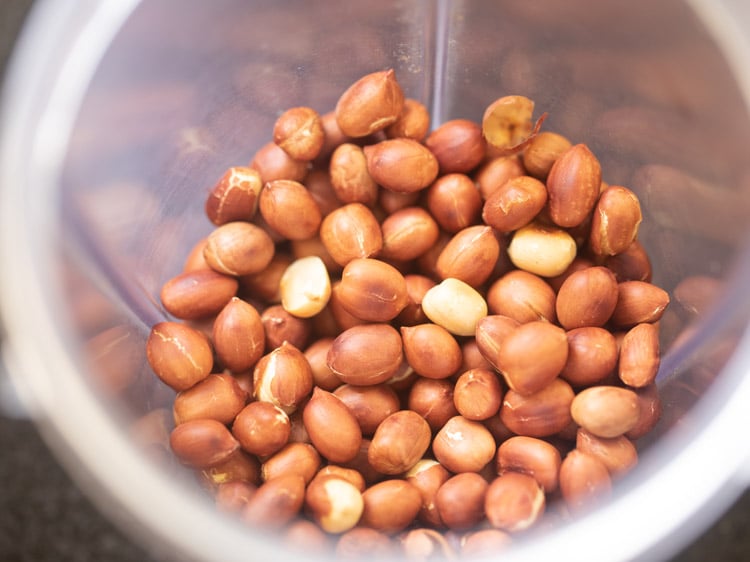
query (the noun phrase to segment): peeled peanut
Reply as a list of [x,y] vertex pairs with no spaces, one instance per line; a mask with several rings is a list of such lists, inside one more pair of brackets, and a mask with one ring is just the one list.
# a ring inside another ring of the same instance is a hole
[[430,378],[446,378],[454,374],[460,368],[462,356],[460,347],[454,336],[446,329],[436,324],[428,323],[410,327],[404,326],[400,329],[402,337],[404,353],[407,361],[417,374]]
[[331,294],[331,284],[327,268],[321,259],[315,255],[296,260],[288,266],[281,278],[279,287],[281,298],[281,303],[285,310],[298,317],[308,318],[316,315],[326,306]]
[[387,324],[368,324],[350,328],[341,333],[333,342],[327,356],[327,364],[334,374],[344,382],[357,385],[371,385],[386,382],[398,371],[403,362],[402,341],[400,334],[391,326]]
[[546,441],[537,438],[519,435],[511,437],[498,446],[496,457],[496,470],[499,475],[510,471],[523,473],[532,476],[546,492],[554,492],[558,486],[558,475],[561,462],[560,453],[556,447]]
[[469,336],[474,335],[478,321],[487,315],[487,305],[482,295],[468,284],[458,279],[448,278],[426,292],[422,301],[422,308],[427,317],[433,322],[443,327],[455,335],[462,336]]
[[639,388],[652,384],[656,378],[660,363],[659,337],[658,328],[653,324],[637,324],[625,334],[620,345],[618,372],[620,378],[627,386]]
[[564,272],[576,256],[577,247],[574,239],[566,230],[544,226],[533,222],[515,231],[508,247],[508,254],[512,263],[518,268],[545,277],[553,277]]
[[338,126],[343,133],[350,137],[363,137],[380,130],[384,129],[395,122],[400,117],[404,102],[404,95],[396,79],[393,69],[375,72],[362,77],[350,86],[340,97],[336,105],[335,116]]
[[427,209],[444,231],[454,233],[479,222],[482,206],[482,200],[481,195],[471,178],[465,174],[454,173],[442,175],[433,182],[427,190],[426,199]]
[[217,226],[230,222],[243,220],[248,221],[253,217],[257,209],[258,199],[262,186],[261,178],[257,171],[246,167],[230,167],[222,176],[207,197],[205,204],[205,212],[210,221]]
[[484,283],[494,270],[500,253],[500,246],[493,231],[489,226],[478,225],[468,227],[455,234],[439,254],[436,264],[437,272],[442,279],[453,278],[460,280],[473,287],[477,287]]
[[464,418],[460,416],[455,416],[446,422],[436,435],[433,442],[433,452],[437,460],[449,470],[456,473],[463,472],[478,472],[488,464],[494,456],[496,448],[494,439],[489,431],[481,423]]
[[184,463],[196,468],[206,468],[221,463],[238,450],[240,443],[232,435],[223,423],[212,419],[195,419],[179,425],[170,433],[170,446],[175,455]]
[[160,322],[153,326],[149,335],[146,346],[146,353],[149,364],[161,381],[176,391],[186,390],[205,378],[210,374],[213,364],[213,356],[211,346],[207,338],[200,332],[183,324],[172,322]]
[[305,406],[303,412],[304,425],[313,444],[320,454],[332,463],[344,463],[352,460],[357,456],[362,442],[362,434],[357,420],[342,401],[334,395],[319,388],[315,388],[311,398]]
[[544,512],[546,506],[544,491],[536,479],[529,475],[518,472],[505,472],[493,480],[489,485],[486,492],[484,508],[489,522],[492,526],[509,532],[518,532],[527,529],[535,523]]
[[632,390],[611,386],[597,386],[585,389],[577,394],[570,407],[572,418],[577,424],[598,437],[609,438],[620,436],[631,430],[638,421],[640,413],[640,407],[637,395]]

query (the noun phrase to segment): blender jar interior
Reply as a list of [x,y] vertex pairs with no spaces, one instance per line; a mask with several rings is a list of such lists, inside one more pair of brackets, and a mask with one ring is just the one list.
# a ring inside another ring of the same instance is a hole
[[[202,211],[206,194],[227,167],[247,164],[258,148],[269,141],[275,119],[284,109],[305,104],[323,113],[333,108],[340,93],[362,74],[392,66],[407,96],[419,99],[431,109],[433,127],[454,117],[480,120],[484,107],[503,94],[521,94],[535,100],[537,111],[549,113],[543,128],[587,144],[600,159],[605,182],[628,186],[640,196],[645,216],[639,236],[652,260],[655,284],[662,286],[673,296],[669,311],[660,324],[664,354],[659,378],[664,408],[661,423],[645,445],[644,467],[639,467],[622,487],[634,486],[669,460],[657,455],[662,439],[680,425],[700,424],[716,412],[698,408],[702,397],[725,377],[721,369],[735,356],[750,312],[740,289],[747,280],[746,219],[748,216],[750,177],[746,149],[750,139],[750,124],[743,94],[725,56],[691,5],[676,0],[657,2],[409,2],[385,0],[372,4],[336,0],[315,5],[298,1],[140,2],[97,63],[95,72],[85,88],[53,192],[30,185],[29,202],[49,206],[45,216],[51,221],[35,235],[21,238],[31,253],[51,260],[36,270],[45,273],[43,294],[34,296],[49,310],[55,334],[73,365],[43,382],[56,390],[77,376],[119,439],[101,444],[100,456],[118,445],[135,458],[131,469],[158,474],[153,484],[165,486],[164,504],[181,495],[194,519],[184,516],[192,537],[181,545],[168,521],[151,534],[167,534],[165,552],[201,559],[214,551],[220,560],[238,556],[235,547],[252,544],[266,554],[280,546],[258,534],[211,514],[209,502],[187,470],[172,460],[166,443],[173,393],[154,377],[145,361],[145,339],[152,324],[167,317],[159,302],[159,287],[179,271],[190,248],[212,228]],[[201,536],[194,522],[242,542],[213,546],[209,535]],[[148,505],[153,499],[129,479],[130,489],[118,491],[120,501],[130,493]],[[118,483],[103,481],[97,469],[86,469],[107,495]],[[85,464],[80,453],[63,452],[71,465]],[[89,446],[75,439],[61,447],[76,451]],[[175,521],[184,521],[173,509],[163,512]],[[34,254],[34,245],[47,245],[46,253]]]

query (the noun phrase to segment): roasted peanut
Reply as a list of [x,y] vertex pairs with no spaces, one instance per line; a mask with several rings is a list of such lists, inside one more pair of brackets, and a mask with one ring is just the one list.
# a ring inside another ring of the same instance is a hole
[[451,477],[442,484],[435,495],[435,504],[442,522],[448,528],[458,530],[466,530],[478,524],[485,516],[484,502],[489,484],[479,473],[469,472],[464,472]]
[[[260,213],[269,226],[276,232],[288,240],[304,240],[313,236],[318,232],[322,219],[321,212],[315,200],[304,185],[292,180],[276,180],[266,182],[260,194],[259,205]],[[289,216],[294,216],[296,220],[290,221]]]
[[612,322],[619,327],[631,327],[641,323],[650,323],[658,321],[661,317],[669,303],[670,299],[668,293],[656,285],[641,281],[625,281],[618,284],[618,294],[617,303],[611,318]]
[[313,388],[313,381],[311,368],[304,354],[292,344],[284,341],[281,345],[260,359],[253,370],[254,397],[258,400],[268,402],[278,407],[288,414],[294,412],[310,394]]
[[307,487],[305,495],[305,506],[306,510],[325,532],[336,534],[340,534],[354,527],[359,521],[364,509],[364,502],[362,494],[355,486],[346,480],[333,476],[318,476]]
[[477,368],[462,373],[456,381],[453,394],[454,404],[459,414],[468,419],[478,421],[487,419],[497,414],[501,405],[503,390],[497,374],[493,371],[487,369]]
[[486,224],[491,226],[500,232],[508,233],[528,225],[543,209],[547,201],[547,190],[543,182],[529,176],[518,176],[510,179],[494,190],[485,201],[482,212],[482,218]]
[[553,435],[565,429],[571,421],[571,404],[574,398],[574,393],[569,384],[557,378],[536,393],[528,395],[523,395],[512,390],[508,391],[505,396],[500,411],[500,418],[507,428],[516,434],[534,437],[545,437]]
[[460,347],[454,336],[446,329],[436,324],[427,323],[409,327],[405,326],[401,327],[404,354],[407,361],[417,374],[429,378],[447,378],[454,374],[460,368],[462,356]]
[[295,107],[287,110],[278,117],[274,125],[273,132],[274,142],[288,154],[293,160],[309,161],[315,159],[323,147],[325,135],[319,116],[316,111],[308,107]]
[[268,402],[255,401],[250,403],[242,409],[235,419],[232,425],[232,433],[239,442],[245,452],[262,456],[268,456],[278,451],[288,442],[291,428],[288,415],[278,407]]
[[525,530],[535,523],[544,512],[546,503],[543,489],[534,477],[520,472],[505,472],[494,479],[489,485],[486,491],[484,508],[489,522],[494,527],[511,533]]
[[419,376],[410,387],[408,398],[408,408],[417,413],[425,419],[433,431],[437,431],[451,418],[459,414],[454,405],[453,393],[454,385],[449,379],[432,379]]
[[595,384],[603,380],[614,371],[618,360],[618,347],[614,336],[604,328],[591,326],[573,329],[567,332],[568,348],[568,358],[560,376],[576,388]]
[[369,207],[373,206],[378,198],[378,186],[368,172],[366,158],[361,147],[351,143],[344,143],[336,148],[331,156],[329,167],[330,181],[337,199],[344,203],[361,203]]
[[196,419],[178,425],[170,434],[170,446],[175,455],[184,463],[199,469],[207,468],[220,463],[228,458],[240,447],[240,443],[229,431],[223,423],[212,419]]
[[439,235],[439,226],[428,212],[420,207],[409,206],[391,213],[383,222],[381,228],[383,239],[383,245],[379,257],[400,261],[407,261],[415,259],[424,253],[435,244]]
[[230,300],[236,294],[238,287],[238,281],[234,278],[209,269],[182,273],[168,280],[161,288],[160,297],[165,309],[171,314],[179,319],[188,320],[202,319],[218,313]]
[[577,144],[564,152],[556,159],[549,172],[546,182],[549,201],[549,211],[550,217],[554,223],[562,227],[575,227],[581,224],[593,209],[599,196],[601,181],[601,169],[599,161],[586,145]]
[[571,404],[570,409],[573,420],[588,431],[599,437],[608,438],[616,437],[625,434],[633,428],[638,421],[640,412],[640,407],[637,395],[632,390],[611,386],[597,386],[585,389],[576,395]]
[[394,123],[400,117],[404,103],[404,95],[392,69],[365,75],[351,85],[340,97],[336,105],[335,113],[336,121],[341,131],[349,137],[363,137],[383,129]]
[[623,338],[620,347],[618,370],[620,380],[630,387],[640,388],[649,385],[655,380],[660,364],[659,338],[658,329],[655,325],[646,323],[637,325],[629,330]]
[[486,281],[494,270],[500,254],[500,246],[491,227],[478,225],[467,227],[454,235],[439,254],[436,264],[438,275],[443,279],[451,278],[460,280],[473,287],[478,287]]
[[216,225],[220,225],[230,222],[252,219],[257,209],[259,196],[262,186],[260,175],[256,170],[240,166],[229,168],[222,176],[210,192],[205,203],[205,212],[210,221]]
[[430,444],[431,432],[428,423],[418,414],[410,410],[400,410],[389,415],[379,424],[372,438],[368,452],[368,460],[375,469],[383,474],[394,475],[404,473],[413,467],[426,451]]
[[430,116],[426,106],[417,100],[409,98],[405,98],[402,110],[398,118],[384,130],[388,138],[396,138],[401,137],[410,138],[417,141],[423,141],[429,129],[430,121]]
[[600,500],[611,493],[611,479],[605,465],[595,457],[587,453],[575,449],[566,456],[561,465],[560,472],[560,487],[564,501],[570,509],[577,511],[588,506],[595,500]]
[[333,211],[324,218],[321,224],[320,231],[321,240],[331,256],[339,265],[344,266],[354,258],[367,258],[376,254],[382,250],[383,239],[380,225],[371,210],[361,203],[350,203]]
[[407,138],[397,138],[383,141],[373,145],[369,145],[364,148],[369,173],[376,182],[384,188],[399,192],[414,192],[424,189],[434,182],[439,172],[439,165],[437,160],[430,150],[418,142]]
[[338,288],[338,297],[342,306],[351,314],[360,319],[371,322],[386,322],[395,318],[407,304],[406,282],[402,274],[394,267],[383,261],[370,258],[356,258],[347,263],[342,273],[341,282]]
[[403,349],[401,336],[393,327],[387,324],[368,324],[350,328],[341,333],[333,342],[327,356],[327,363],[332,372],[344,382],[357,385],[369,385],[382,383],[388,381],[401,367],[403,360]]
[[362,495],[364,502],[364,509],[360,521],[361,525],[387,533],[395,533],[404,529],[416,518],[421,506],[421,496],[418,490],[406,480],[390,479],[370,486]]
[[480,126],[470,120],[462,119],[455,119],[444,122],[428,135],[424,142],[425,146],[434,154],[437,159],[441,173],[468,173],[480,164],[484,158],[486,150],[486,146]]
[[147,359],[152,369],[162,382],[177,391],[186,390],[207,377],[210,373],[213,366],[213,356],[211,346],[207,338],[200,332],[183,324],[172,322],[160,322],[153,326],[147,341],[146,350]]
[[451,476],[447,469],[435,460],[429,459],[422,459],[410,468],[405,475],[405,478],[413,484],[419,491],[422,497],[422,504],[418,516],[420,520],[435,527],[439,527],[443,526],[437,506],[435,502],[437,492],[444,482],[448,480]]
[[558,486],[558,477],[561,460],[560,452],[551,444],[541,439],[525,436],[513,436],[499,445],[496,456],[496,471],[498,475],[509,471],[520,472],[532,476],[546,492],[554,492]]
[[297,474],[303,477],[306,484],[309,484],[318,471],[321,464],[321,459],[316,449],[308,443],[290,442],[281,449],[265,460],[261,466],[261,476],[264,481],[272,479],[278,476],[289,474]]
[[231,375],[225,374],[212,374],[193,386],[178,393],[174,400],[173,411],[175,425],[198,419],[213,419],[224,424],[230,424],[246,404],[248,395]]
[[369,436],[373,435],[380,424],[389,416],[399,410],[400,406],[398,395],[391,387],[385,384],[381,384],[362,386],[356,386],[349,384],[344,384],[337,387],[333,392],[353,413],[359,424],[363,434]]
[[540,391],[559,375],[566,363],[568,355],[568,344],[565,332],[559,327],[544,321],[533,321],[519,326],[506,335],[499,344],[496,359],[498,368],[503,375],[509,387],[520,394],[527,395]]
[[432,444],[433,452],[437,460],[449,470],[455,473],[466,472],[478,472],[488,464],[494,456],[496,450],[494,439],[488,430],[481,423],[467,419],[459,415],[449,419],[437,433]]
[[427,190],[426,197],[427,209],[444,231],[451,233],[455,233],[478,222],[482,208],[482,200],[481,195],[471,178],[464,174],[453,173],[440,176]]
[[605,267],[598,266],[584,269],[572,273],[563,283],[558,292],[556,303],[556,309],[558,321],[565,329],[569,330],[586,326],[604,326],[612,315],[618,302],[618,285],[613,273]]
[[265,331],[261,317],[252,305],[234,296],[216,317],[213,324],[213,334],[212,338],[217,358],[229,370],[235,372],[242,372],[253,368],[262,355],[265,347]]
[[555,303],[556,297],[555,292],[541,277],[522,270],[512,270],[499,278],[490,286],[487,292],[487,301],[489,312],[494,315],[501,315],[513,318],[520,323],[541,320],[556,323],[556,317]]
[[344,463],[352,460],[357,456],[362,442],[362,432],[356,419],[344,403],[336,396],[319,388],[315,388],[311,398],[305,406],[303,412],[304,425],[313,444],[320,454],[332,463]]

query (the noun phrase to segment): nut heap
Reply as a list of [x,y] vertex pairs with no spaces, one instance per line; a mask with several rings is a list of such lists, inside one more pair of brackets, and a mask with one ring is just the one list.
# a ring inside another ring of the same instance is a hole
[[430,118],[424,105],[405,97],[391,70],[365,75],[342,94],[334,112],[322,116],[304,106],[280,114],[270,143],[258,151],[249,166],[231,167],[208,194],[204,209],[216,227],[190,254],[183,272],[164,283],[160,301],[174,320],[154,325],[147,344],[148,361],[159,378],[177,392],[170,445],[178,460],[196,470],[222,510],[236,513],[250,525],[276,530],[307,548],[328,545],[341,557],[395,551],[412,558],[497,551],[549,512],[563,515],[587,508],[610,492],[612,482],[637,463],[636,440],[654,427],[661,410],[654,380],[659,366],[658,322],[669,301],[668,293],[651,283],[651,263],[636,237],[642,217],[638,197],[625,187],[603,183],[599,161],[587,147],[531,124],[533,102],[520,96],[501,97],[486,110],[482,125],[461,119],[445,122],[429,133]]

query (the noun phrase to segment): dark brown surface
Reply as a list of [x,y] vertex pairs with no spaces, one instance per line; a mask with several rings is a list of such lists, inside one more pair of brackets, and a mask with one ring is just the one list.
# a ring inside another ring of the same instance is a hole
[[[68,478],[42,441],[32,423],[26,420],[0,416],[0,525],[0,560],[7,562],[68,562],[100,561],[105,562],[149,562],[149,557],[103,518]],[[746,492],[724,516],[700,538],[674,558],[673,562],[695,562],[707,560],[735,561],[750,560],[750,495]],[[0,74],[21,23],[31,4],[31,0],[1,0],[0,5]]]

